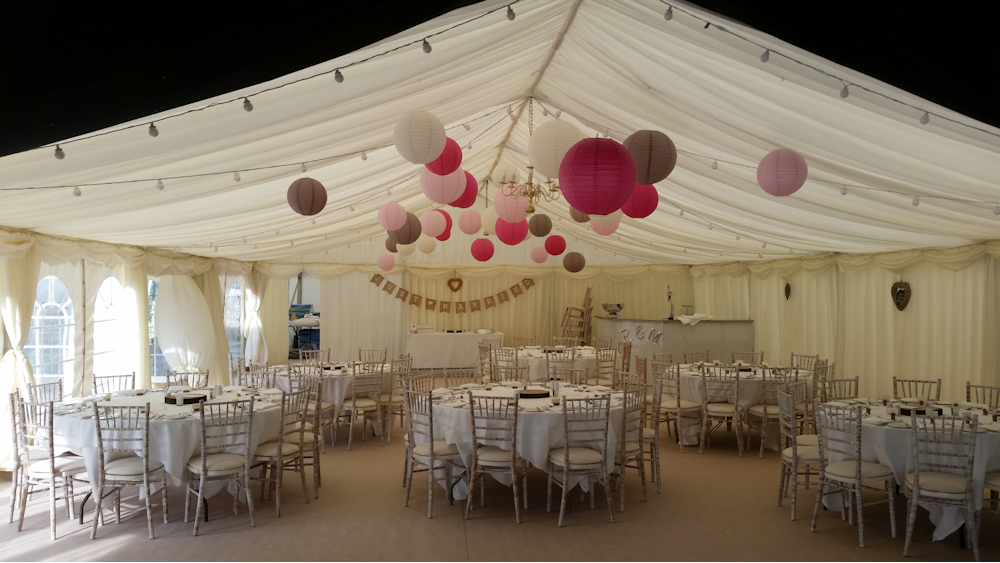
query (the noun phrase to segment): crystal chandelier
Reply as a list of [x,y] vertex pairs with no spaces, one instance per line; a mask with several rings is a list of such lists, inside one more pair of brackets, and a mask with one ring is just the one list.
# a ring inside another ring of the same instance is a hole
[[[507,197],[516,198],[523,196],[527,198],[528,202],[525,211],[530,214],[536,211],[535,204],[542,199],[548,202],[552,202],[561,198],[561,192],[558,186],[550,179],[542,184],[533,183],[533,167],[529,163],[527,181],[523,183],[517,183],[516,176],[509,180],[505,176],[498,184],[500,193]],[[529,139],[533,132],[533,103],[529,99]]]

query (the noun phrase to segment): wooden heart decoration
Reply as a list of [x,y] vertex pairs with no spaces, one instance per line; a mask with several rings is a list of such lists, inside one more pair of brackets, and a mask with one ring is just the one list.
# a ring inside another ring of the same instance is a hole
[[458,292],[462,288],[463,284],[463,280],[459,278],[452,278],[447,281],[448,287],[454,292]]
[[900,281],[893,284],[890,291],[893,302],[899,311],[903,311],[909,303],[912,295],[912,291],[909,283]]
[[784,295],[787,301],[789,299],[791,291],[791,287],[789,283],[786,282],[786,284],[784,288]]

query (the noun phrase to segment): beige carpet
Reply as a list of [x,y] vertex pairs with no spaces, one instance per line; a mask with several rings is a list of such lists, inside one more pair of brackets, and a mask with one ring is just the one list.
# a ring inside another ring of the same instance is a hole
[[[392,445],[382,447],[376,437],[362,443],[359,430],[351,452],[347,452],[345,428],[336,448],[328,447],[323,459],[324,484],[318,500],[305,505],[297,476],[288,474],[281,519],[274,518],[273,502],[256,503],[257,526],[251,529],[245,507],[238,517],[230,513],[231,498],[226,492],[210,499],[210,520],[202,525],[200,537],[192,537],[192,524],[183,523],[183,494],[179,488],[170,494],[171,523],[155,522],[156,540],[148,540],[143,512],[134,495],[123,503],[123,522],[100,527],[97,540],[88,539],[93,506],[89,503],[84,527],[59,516],[57,541],[49,541],[47,497],[40,494],[30,501],[22,533],[6,521],[10,473],[1,484],[4,523],[0,525],[0,560],[191,560],[515,560],[902,560],[905,498],[897,495],[898,539],[890,538],[887,504],[865,510],[865,549],[858,546],[857,527],[840,520],[839,513],[821,511],[817,532],[809,530],[816,489],[800,489],[797,521],[789,520],[789,506],[776,506],[779,463],[776,452],[738,457],[733,436],[720,431],[714,447],[699,456],[695,447],[681,454],[671,442],[662,447],[663,493],[657,495],[654,483],[647,483],[648,502],[642,501],[641,482],[633,473],[627,479],[626,512],[617,512],[618,496],[614,497],[617,524],[611,524],[599,486],[596,509],[580,503],[578,491],[562,529],[557,528],[558,498],[553,513],[545,513],[545,473],[534,468],[529,481],[530,508],[522,513],[522,524],[515,524],[511,489],[487,479],[487,506],[474,510],[469,521],[463,520],[460,504],[449,506],[442,488],[435,486],[434,519],[427,519],[427,474],[419,474],[415,479],[409,508],[404,508],[401,484],[404,449],[401,430],[396,428]],[[959,549],[957,533],[941,542],[932,542],[928,512],[919,510],[910,560],[972,560],[972,551]],[[981,546],[982,560],[1000,560],[1000,542],[997,538],[1000,516],[983,512]]]

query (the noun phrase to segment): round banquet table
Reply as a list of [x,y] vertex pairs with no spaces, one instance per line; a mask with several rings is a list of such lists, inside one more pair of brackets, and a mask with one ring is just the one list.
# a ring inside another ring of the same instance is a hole
[[[200,454],[201,414],[193,412],[192,405],[179,406],[164,404],[165,390],[153,390],[138,397],[133,390],[114,394],[110,401],[99,400],[99,406],[137,406],[150,405],[150,423],[149,427],[150,457],[163,463],[173,485],[180,485],[184,481],[186,465],[191,458]],[[93,397],[65,403],[57,403],[54,419],[53,438],[56,455],[69,451],[83,456],[91,482],[98,483],[99,462],[96,424],[93,419]],[[280,394],[265,390],[256,393],[249,451],[254,452],[258,444],[277,438],[280,430]],[[217,398],[207,402],[223,402],[249,399],[253,391],[235,387],[227,387],[225,392]],[[209,496],[221,490],[222,484],[205,491]]]
[[[513,397],[515,392],[511,387],[497,384],[488,392],[483,385],[470,384],[460,387],[434,389],[434,438],[457,446],[464,465],[468,468],[472,462],[472,456],[475,447],[468,398],[470,389],[474,394],[501,397]],[[519,455],[538,468],[547,471],[548,450],[564,446],[564,418],[561,406],[553,407],[549,398],[520,400],[517,424],[517,450]],[[608,394],[612,395],[607,441],[609,453],[607,471],[611,472],[614,467],[614,454],[623,416],[622,395],[606,387],[565,385],[560,387],[560,395],[567,398],[582,398]],[[465,481],[460,481],[454,488],[455,499],[465,499],[468,491]],[[582,477],[574,477],[570,483],[571,487],[580,484],[585,490],[589,490],[589,483],[584,482]],[[510,475],[496,474],[494,478],[506,485],[511,485]],[[444,471],[438,471],[438,483],[447,487]],[[427,442],[426,437],[416,436],[416,443]],[[509,448],[509,443],[498,442],[492,445]],[[529,386],[529,389],[544,389],[539,386]]]
[[[537,346],[518,348],[518,366],[528,368],[528,381],[548,381],[548,373],[546,357],[542,347]],[[588,346],[576,348],[573,369],[584,369],[586,373],[586,379],[596,378],[597,365],[595,348]]]
[[[913,435],[909,417],[902,416],[894,423],[889,422],[888,407],[881,406],[881,401],[871,400],[871,415],[864,418],[862,428],[862,460],[881,464],[892,469],[896,484],[903,488],[906,474],[912,471],[911,457]],[[982,491],[986,473],[1000,471],[1000,424],[985,420],[980,411],[980,431],[977,435],[973,473],[976,490]],[[930,521],[935,525],[933,541],[941,541],[964,525],[964,518],[959,508],[920,504],[929,512]],[[839,511],[841,507],[839,495],[828,495],[824,500],[824,505],[831,510]],[[830,462],[842,461],[848,458],[840,454],[830,454]],[[981,494],[975,496],[977,510],[982,507],[983,498]],[[897,524],[903,524],[905,529],[905,512],[902,518],[897,513]],[[858,398],[857,403],[867,404],[870,400]],[[943,411],[947,414],[950,407],[946,406]]]
[[[764,391],[764,382],[760,373],[759,367],[756,374],[752,371],[740,373],[739,386],[739,404],[746,409],[761,402]],[[700,403],[703,398],[701,386],[701,374],[695,364],[681,364],[680,369],[680,387],[681,399],[693,401]],[[685,445],[696,445],[700,442],[701,426],[697,424],[688,424],[682,427],[682,437]],[[765,447],[772,450],[778,450],[780,441],[778,424],[774,422],[768,424]],[[813,387],[813,371],[799,370],[799,381],[806,381],[811,395]]]

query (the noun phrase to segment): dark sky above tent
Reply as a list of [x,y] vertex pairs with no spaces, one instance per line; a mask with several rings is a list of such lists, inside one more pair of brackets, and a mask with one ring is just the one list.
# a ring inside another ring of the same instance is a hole
[[[339,1],[305,6],[208,3],[194,7],[168,3],[133,11],[84,3],[41,2],[0,4],[0,155],[9,154],[168,109],[265,81],[347,53],[473,1],[402,1],[354,2],[347,8]],[[696,5],[750,25],[785,41],[991,125],[1000,126],[1000,75],[997,71],[1000,52],[987,2],[953,11],[950,5],[895,1],[798,2],[794,1],[696,0]]]

